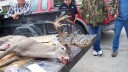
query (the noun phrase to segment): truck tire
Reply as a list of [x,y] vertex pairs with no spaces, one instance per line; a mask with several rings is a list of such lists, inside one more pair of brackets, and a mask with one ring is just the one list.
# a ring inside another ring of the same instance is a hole
[[88,34],[87,29],[86,31],[86,27],[85,29],[84,27],[81,23],[77,22],[76,21],[75,26],[76,30],[74,30],[78,33],[76,34]]

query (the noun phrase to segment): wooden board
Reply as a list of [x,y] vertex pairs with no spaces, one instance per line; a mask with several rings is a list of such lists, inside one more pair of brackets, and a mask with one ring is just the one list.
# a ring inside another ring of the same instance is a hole
[[[25,59],[22,59],[18,61],[16,61],[6,66],[0,68],[0,69],[4,71],[6,68],[6,67],[11,66],[16,64],[20,67],[25,64],[29,62],[29,59],[23,58]],[[7,62],[8,60],[14,56],[16,56],[12,53],[9,54],[0,60],[0,64]],[[1,54],[5,51],[0,51],[0,55]]]

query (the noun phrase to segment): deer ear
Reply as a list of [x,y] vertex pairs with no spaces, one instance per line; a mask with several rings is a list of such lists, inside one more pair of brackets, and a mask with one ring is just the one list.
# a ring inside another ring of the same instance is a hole
[[67,45],[69,44],[65,43],[62,45],[65,46],[67,48],[69,46]]

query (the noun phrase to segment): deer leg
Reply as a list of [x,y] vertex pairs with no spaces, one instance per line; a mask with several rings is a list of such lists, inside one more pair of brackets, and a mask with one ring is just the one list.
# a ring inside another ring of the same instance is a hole
[[12,47],[7,49],[5,52],[0,55],[0,59],[1,59],[5,56],[11,52],[13,52],[11,51],[17,47],[17,45],[15,45],[13,46]]
[[12,57],[11,59],[9,59],[1,64],[0,63],[0,67],[2,67],[11,63],[20,59],[20,57],[16,56]]
[[9,48],[10,48],[10,44],[7,42],[3,44],[0,46],[0,51],[4,51]]

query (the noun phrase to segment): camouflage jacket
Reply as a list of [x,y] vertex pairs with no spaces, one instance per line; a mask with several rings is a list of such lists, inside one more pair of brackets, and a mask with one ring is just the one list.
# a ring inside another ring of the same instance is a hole
[[119,5],[120,3],[119,2],[121,1],[117,0],[110,0],[110,4],[109,2],[111,11],[110,13],[113,15],[117,14],[118,16],[119,14]]
[[104,0],[83,0],[82,4],[80,10],[81,8],[80,12],[81,10],[80,14],[81,12],[81,16],[83,16],[83,17],[86,21],[88,24],[93,24],[93,26],[96,26],[100,23],[98,22],[102,22],[107,16],[107,10]]

